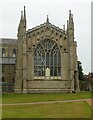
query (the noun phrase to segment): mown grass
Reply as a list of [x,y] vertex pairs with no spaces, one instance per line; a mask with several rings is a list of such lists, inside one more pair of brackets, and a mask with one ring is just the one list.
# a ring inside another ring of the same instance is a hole
[[[47,104],[43,104],[35,105],[37,104],[31,105],[23,105],[17,106],[19,105],[13,106],[3,106],[2,111],[2,117],[5,118],[90,118],[91,116],[91,109],[87,102],[72,102],[70,103],[57,103]],[[20,103],[37,102],[52,101],[69,100],[89,98],[91,98],[91,93],[89,92],[85,92],[81,93],[59,93],[53,94],[55,93],[49,94],[3,94],[2,97],[2,102],[3,104],[7,103],[11,104],[12,103]]]
[[3,118],[91,118],[91,110],[89,105],[85,102],[75,102],[71,103],[62,103],[48,104],[30,105],[14,106],[4,106],[3,109]]
[[91,93],[89,92],[85,92],[83,93],[58,93],[44,94],[3,94],[2,97],[2,101],[3,105],[5,103],[22,103],[33,102],[37,102],[52,101],[69,100],[78,99],[91,98]]

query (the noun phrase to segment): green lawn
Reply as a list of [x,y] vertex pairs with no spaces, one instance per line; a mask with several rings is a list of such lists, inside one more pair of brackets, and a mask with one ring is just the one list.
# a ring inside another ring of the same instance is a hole
[[28,102],[40,102],[47,101],[51,101],[60,100],[58,101],[62,100],[77,99],[87,98],[91,98],[91,93],[89,92],[86,92],[82,93],[59,93],[53,94],[55,93],[49,94],[3,94],[2,97],[2,102],[5,103],[18,103],[22,102],[20,103],[25,102],[25,103]]
[[[2,113],[3,118],[90,118],[91,116],[91,109],[87,102],[71,102],[66,103],[61,103],[43,104],[25,105],[7,106],[3,106]],[[3,104],[6,103],[19,103],[36,102],[52,101],[59,100],[59,101],[61,100],[78,99],[91,98],[91,93],[87,92],[83,92],[85,93],[69,93],[49,94],[3,94],[2,96]]]
[[36,105],[30,105],[14,106],[4,106],[3,109],[3,118],[90,118],[91,116],[91,110],[89,106],[86,102],[74,102],[72,103],[60,103],[50,104],[46,104],[40,105],[42,104]]

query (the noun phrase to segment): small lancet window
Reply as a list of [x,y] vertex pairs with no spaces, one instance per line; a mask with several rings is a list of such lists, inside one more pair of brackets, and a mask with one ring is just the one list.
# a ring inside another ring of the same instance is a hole
[[14,47],[13,52],[13,57],[16,57],[16,49]]
[[2,57],[5,57],[5,48],[2,48]]

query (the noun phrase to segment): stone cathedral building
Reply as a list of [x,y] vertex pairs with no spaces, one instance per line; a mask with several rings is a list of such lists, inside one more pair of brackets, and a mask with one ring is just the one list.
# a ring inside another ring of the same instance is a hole
[[51,92],[71,92],[75,91],[78,92],[79,90],[78,70],[77,65],[77,44],[75,40],[74,42],[74,25],[73,16],[70,9],[69,14],[69,19],[67,22],[67,28],[65,31],[65,26],[63,26],[63,30],[50,23],[48,16],[47,17],[46,22],[40,25],[28,30],[26,30],[27,25],[25,7],[24,8],[24,13],[22,10],[21,15],[21,17],[18,29],[17,51],[16,66],[15,85],[14,93],[40,93]]

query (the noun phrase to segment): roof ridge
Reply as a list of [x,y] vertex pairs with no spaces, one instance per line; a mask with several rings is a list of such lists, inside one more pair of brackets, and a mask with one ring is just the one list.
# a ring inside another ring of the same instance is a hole
[[[64,30],[59,27],[55,25],[50,23],[51,22],[48,23],[44,22],[44,23],[30,29],[28,29],[26,33],[28,33],[38,29],[44,27],[46,24],[46,26],[49,25],[57,30],[61,32],[64,32]],[[66,31],[65,32],[66,34]]]

